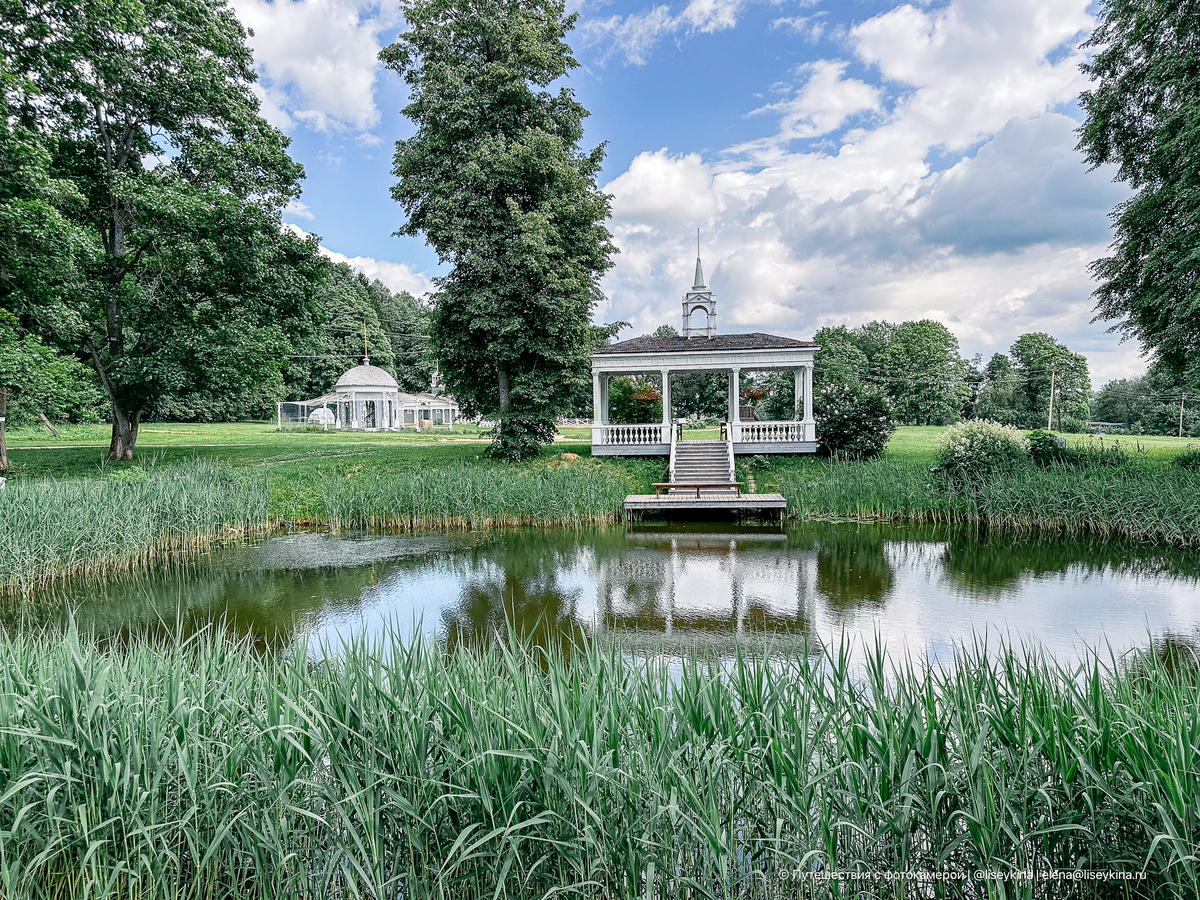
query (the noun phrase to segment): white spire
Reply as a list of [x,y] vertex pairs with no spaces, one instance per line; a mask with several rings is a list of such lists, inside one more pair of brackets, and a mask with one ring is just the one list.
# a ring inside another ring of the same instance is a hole
[[700,230],[698,227],[697,232],[697,255],[693,291],[706,289],[700,255]]

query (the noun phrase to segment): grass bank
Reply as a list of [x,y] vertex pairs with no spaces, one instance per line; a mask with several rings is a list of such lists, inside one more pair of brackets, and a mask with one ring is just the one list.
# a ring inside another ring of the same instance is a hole
[[412,447],[406,455],[362,452],[285,460],[242,466],[204,458],[107,468],[92,477],[12,479],[0,494],[0,594],[22,594],[60,578],[76,575],[98,576],[140,569],[191,556],[218,543],[280,527],[385,528],[398,530],[519,526],[593,526],[620,521],[623,498],[661,477],[663,462],[656,460],[599,461],[551,453],[520,466],[491,462],[457,447]]
[[[1193,898],[1200,889],[1200,703],[1193,671],[1151,653],[1115,666],[1098,660],[1070,670],[1028,650],[966,651],[952,670],[929,670],[872,652],[864,672],[852,678],[845,653],[831,652],[816,666],[795,655],[713,662],[685,658],[676,668],[628,659],[619,646],[577,648],[568,659],[503,641],[495,652],[443,651],[424,643],[353,643],[336,659],[316,663],[300,655],[265,657],[212,631],[183,644],[102,648],[76,638],[0,637],[0,893],[7,898],[549,897],[669,898],[834,896],[832,884],[811,880],[813,871],[876,873],[881,880],[842,884],[839,896],[1013,896],[1013,882],[970,880],[973,871],[1126,873],[1131,880],[1106,885],[1035,879],[1019,896]],[[967,879],[931,885],[883,880],[889,873],[923,871]]]
[[268,527],[267,488],[263,473],[200,459],[182,467],[125,468],[106,478],[63,480],[12,480],[0,494],[0,593],[27,591],[61,577],[75,575],[96,576],[145,568],[212,547],[224,540],[239,539]]
[[[0,593],[18,591],[69,573],[98,573],[152,564],[168,555],[195,551],[228,535],[283,526],[350,527],[407,529],[601,525],[620,521],[624,495],[645,492],[666,474],[664,459],[591,459],[588,445],[565,439],[583,436],[587,429],[572,429],[541,456],[520,466],[485,459],[486,436],[471,428],[430,434],[279,433],[268,423],[230,425],[163,425],[144,428],[141,460],[134,464],[105,465],[98,427],[67,428],[58,444],[42,446],[50,435],[26,430],[13,435],[15,471],[0,499]],[[739,461],[739,476],[752,478],[757,491],[779,491],[788,498],[791,517],[948,522],[1013,530],[1113,537],[1185,547],[1200,547],[1200,475],[1169,464],[1188,442],[1167,438],[1121,440],[1134,451],[1130,465],[1117,469],[1050,471],[1030,468],[951,491],[929,475],[940,428],[901,428],[882,459],[864,463],[831,463],[822,459],[778,457]]]
[[1019,534],[1043,533],[1114,538],[1200,548],[1200,472],[1136,462],[1122,468],[1042,469],[1029,465],[1018,470],[951,487],[930,472],[930,465],[890,454],[876,460],[851,464],[816,460],[770,460],[751,467],[758,489],[782,492],[789,501],[789,515],[800,518],[848,518],[869,521],[941,522],[993,528]]

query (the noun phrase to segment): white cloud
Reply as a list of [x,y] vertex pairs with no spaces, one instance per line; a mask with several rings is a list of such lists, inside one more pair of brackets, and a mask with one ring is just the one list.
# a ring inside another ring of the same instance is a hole
[[666,36],[677,34],[712,33],[735,27],[746,0],[689,0],[687,6],[675,14],[668,5],[658,5],[641,12],[625,16],[615,15],[602,19],[588,19],[578,29],[585,43],[601,48],[600,59],[602,63],[619,54],[624,56],[628,65],[644,65],[656,45]]
[[602,47],[600,58],[602,63],[619,53],[625,56],[627,64],[644,65],[648,60],[651,52],[663,36],[675,31],[676,21],[667,6],[656,6],[644,12],[623,17],[616,15],[606,18],[585,21],[579,29],[585,43]]
[[822,12],[811,16],[798,16],[782,17],[774,19],[771,24],[773,28],[782,29],[802,37],[806,40],[815,43],[826,33],[827,24],[824,20],[826,15]]
[[281,128],[291,128],[297,120],[317,131],[345,130],[369,131],[381,121],[374,98],[381,33],[400,24],[399,4],[378,0],[231,0],[235,10],[244,25],[255,32],[250,42],[261,75],[258,92],[266,119]]
[[[362,256],[351,257],[322,245],[318,248],[320,253],[336,263],[344,263],[373,280],[377,279],[393,291],[407,291],[417,298],[421,298],[432,290],[433,286],[432,280],[423,273],[416,271],[408,263],[399,263]],[[312,236],[298,225],[284,224],[283,228],[302,238],[307,238]]]
[[653,224],[692,219],[701,220],[710,218],[716,211],[716,198],[711,189],[713,177],[697,153],[675,158],[664,149],[659,151],[643,153],[636,157],[627,171],[606,186],[605,190],[614,196],[614,212],[618,221]]
[[691,0],[678,17],[681,24],[690,32],[711,33],[736,27],[738,14],[744,4],[742,0]]
[[315,218],[314,214],[308,205],[298,200],[293,199],[286,204],[282,211],[284,215],[311,220]]
[[859,80],[843,77],[848,64],[844,61],[823,60],[804,65],[797,74],[808,76],[806,83],[792,98],[754,110],[752,114],[775,113],[781,116],[779,133],[767,142],[771,144],[825,135],[839,128],[851,117],[859,113],[880,110],[881,89]]
[[373,280],[377,279],[393,291],[407,291],[419,299],[431,291],[433,286],[431,279],[424,274],[416,271],[408,263],[398,263],[361,256],[350,257],[335,251],[322,247],[322,253],[335,262],[343,262]]
[[1089,262],[1102,254],[1109,239],[1106,212],[1125,195],[1106,172],[1089,172],[1074,147],[1073,120],[1055,112],[1081,89],[1079,38],[1091,26],[1086,0],[1017,0],[1003,5],[974,0],[953,0],[935,11],[905,5],[859,24],[847,33],[847,48],[867,70],[867,78],[847,78],[847,60],[818,60],[797,73],[805,82],[794,94],[757,112],[779,118],[774,135],[706,158],[663,150],[643,153],[604,189],[614,194],[613,232],[621,252],[604,284],[609,301],[600,318],[629,320],[640,334],[666,322],[678,326],[679,299],[690,282],[695,227],[703,227],[705,268],[716,291],[723,328],[808,335],[825,324],[934,317],[948,324],[968,353],[1004,351],[1020,333],[1047,330],[1090,357],[1094,375],[1117,378],[1145,367],[1134,344],[1119,344],[1093,316]]

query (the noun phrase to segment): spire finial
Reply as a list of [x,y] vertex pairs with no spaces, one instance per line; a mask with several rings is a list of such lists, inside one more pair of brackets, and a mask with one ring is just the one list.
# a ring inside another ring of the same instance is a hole
[[704,280],[700,255],[700,230],[698,227],[697,232],[697,254],[695,276],[693,290],[702,290],[706,288]]
[[363,332],[364,348],[363,365],[369,365],[368,341],[367,326],[366,320],[364,318],[363,325]]

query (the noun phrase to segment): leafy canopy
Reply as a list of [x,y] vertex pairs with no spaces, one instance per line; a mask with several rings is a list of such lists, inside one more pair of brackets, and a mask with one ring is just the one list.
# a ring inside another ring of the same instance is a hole
[[1196,49],[1200,36],[1200,20],[1194,4],[1157,0],[1102,0],[1100,23],[1087,45],[1097,52],[1083,68],[1094,83],[1079,99],[1086,116],[1078,145],[1092,165],[1117,164],[1119,178],[1135,190],[1134,197],[1114,209],[1115,237],[1111,255],[1094,262],[1092,271],[1101,283],[1096,292],[1098,318],[1117,320],[1114,327],[1141,341],[1171,368],[1182,369],[1200,348],[1200,231],[1196,216],[1200,185],[1200,57]]
[[408,216],[398,234],[423,236],[452,270],[437,283],[430,340],[450,390],[466,414],[480,414],[500,421],[492,451],[507,457],[525,457],[553,438],[556,415],[569,409],[587,375],[586,359],[595,342],[590,316],[601,296],[596,282],[615,251],[604,223],[609,213],[609,198],[595,187],[604,147],[585,153],[579,148],[586,111],[566,86],[553,93],[545,89],[578,65],[564,39],[576,20],[558,0],[406,0],[401,4],[410,28],[380,54],[383,62],[406,80],[411,98],[403,113],[416,125],[415,135],[396,144],[393,195]]
[[4,142],[16,153],[28,187],[5,212],[7,241],[29,241],[48,222],[46,245],[35,249],[36,269],[52,275],[36,285],[28,273],[16,272],[2,301],[28,331],[93,365],[112,404],[113,434],[110,457],[132,458],[140,419],[166,397],[183,393],[203,397],[254,391],[282,396],[280,373],[292,323],[303,319],[322,270],[315,244],[280,231],[279,210],[298,193],[303,170],[287,156],[287,138],[262,120],[252,86],[255,77],[245,31],[224,0],[49,0],[38,4],[4,4],[0,54],[4,61]]

